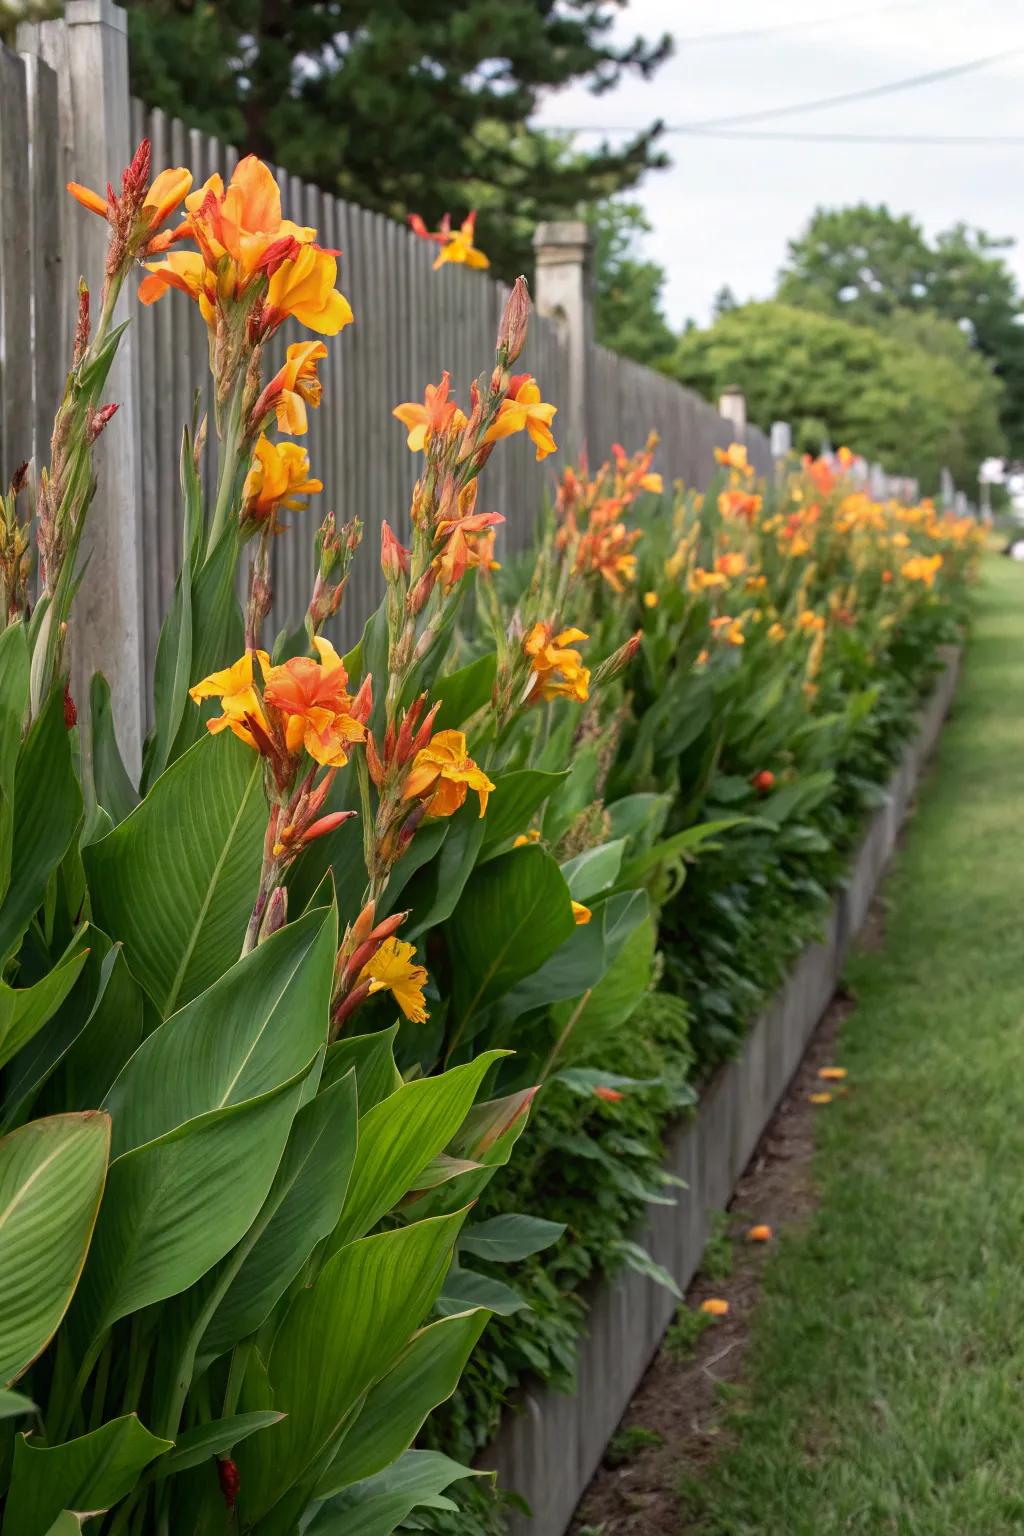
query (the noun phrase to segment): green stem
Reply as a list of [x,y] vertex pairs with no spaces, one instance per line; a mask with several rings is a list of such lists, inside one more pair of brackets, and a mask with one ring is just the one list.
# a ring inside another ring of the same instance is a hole
[[222,1409],[222,1417],[229,1418],[235,1414],[254,1346],[252,1338],[241,1340],[234,1348],[230,1362]]
[[583,994],[552,1049],[545,1063],[539,1076],[539,1083],[543,1084],[547,1079],[555,1063],[569,1039],[591,995],[592,988],[588,990]]
[[53,1430],[51,1440],[52,1444],[60,1443],[67,1437],[67,1433],[76,1411],[80,1407],[85,1388],[109,1336],[109,1329],[92,1341],[83,1358],[61,1412],[57,1417]]
[[207,546],[206,558],[208,559],[217,545],[225,526],[235,498],[239,467],[244,437],[241,415],[245,378],[243,370],[232,394],[225,430],[220,446],[219,477],[217,495]]

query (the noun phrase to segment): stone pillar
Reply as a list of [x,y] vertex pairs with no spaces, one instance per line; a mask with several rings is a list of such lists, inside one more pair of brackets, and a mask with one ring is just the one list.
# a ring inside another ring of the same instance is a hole
[[792,450],[792,431],[789,423],[785,421],[775,421],[771,424],[770,437],[771,455],[777,461],[787,459]]
[[[129,772],[136,776],[140,765],[143,724],[141,489],[134,337],[130,326],[123,336],[104,391],[104,400],[118,402],[119,411],[97,443],[95,453],[98,488],[88,519],[81,557],[89,556],[89,566],[74,605],[71,631],[73,692],[80,705],[85,705],[91,673],[102,669],[110,683],[120,748]],[[65,175],[102,193],[108,181],[117,186],[135,146],[131,144],[126,12],[110,0],[69,0],[62,20],[20,25],[16,39],[20,50],[41,57],[56,71]],[[74,285],[80,273],[90,285],[97,315],[108,229],[104,221],[74,204],[64,205],[64,227],[69,306],[74,303]],[[128,319],[134,302],[134,284],[126,282],[115,319]]]
[[732,425],[735,437],[740,441],[744,440],[747,424],[746,401],[744,392],[737,386],[728,386],[720,395],[718,407],[720,415]]
[[590,262],[591,241],[588,226],[581,219],[540,223],[534,233],[536,268],[534,300],[539,313],[554,318],[561,328],[567,352],[568,399],[560,408],[559,421],[565,425],[558,436],[560,445],[568,458],[576,458],[587,444],[587,369],[593,338],[593,311]]

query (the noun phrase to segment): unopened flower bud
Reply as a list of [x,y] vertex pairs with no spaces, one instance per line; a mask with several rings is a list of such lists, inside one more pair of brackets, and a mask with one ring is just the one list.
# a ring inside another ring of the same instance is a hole
[[283,887],[277,886],[271,894],[259,930],[258,942],[262,942],[285,925],[287,914],[287,890]]
[[638,631],[627,641],[601,663],[595,670],[592,682],[594,688],[599,687],[615,678],[625,670],[636,655],[641,645],[642,632]]
[[410,552],[398,540],[385,519],[381,527],[381,565],[386,581],[390,583],[397,583],[404,577],[408,577],[410,569]]
[[499,327],[497,339],[498,352],[505,348],[505,361],[510,364],[518,359],[526,343],[530,306],[529,292],[524,276],[518,276],[505,306]]
[[319,837],[329,833],[356,815],[355,811],[335,811],[322,816],[306,829],[302,839],[303,843],[308,843]]

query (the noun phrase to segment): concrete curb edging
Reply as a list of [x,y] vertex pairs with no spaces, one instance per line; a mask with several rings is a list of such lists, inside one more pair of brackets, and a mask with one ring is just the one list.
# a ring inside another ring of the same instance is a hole
[[[723,1209],[804,1055],[809,1040],[832,997],[849,947],[862,927],[906,816],[917,781],[936,741],[955,692],[962,654],[952,645],[941,652],[944,668],[918,718],[918,727],[886,789],[886,800],[872,817],[843,886],[832,902],[821,940],[805,947],[784,986],[747,1035],[741,1054],[718,1071],[707,1086],[694,1117],[669,1132],[664,1168],[687,1184],[676,1206],[650,1206],[640,1240],[685,1290],[698,1267],[709,1232],[711,1213]],[[498,1485],[515,1491],[528,1501],[534,1516],[512,1515],[508,1522],[512,1536],[563,1536],[634,1391],[657,1349],[678,1304],[665,1288],[631,1270],[596,1287],[589,1304],[587,1334],[581,1342],[576,1391],[570,1396],[539,1385],[524,1391],[477,1464],[497,1470]]]

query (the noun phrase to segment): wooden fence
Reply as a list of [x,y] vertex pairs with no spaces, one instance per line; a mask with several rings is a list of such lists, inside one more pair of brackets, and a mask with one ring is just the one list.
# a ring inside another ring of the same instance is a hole
[[[124,12],[110,0],[67,0],[64,19],[20,27],[17,54],[0,47],[0,473],[5,481],[21,459],[47,460],[49,432],[69,353],[78,273],[99,290],[106,227],[64,195],[69,178],[100,188],[115,179],[143,134],[152,140],[154,169],[184,163],[199,181],[215,171],[229,175],[237,151],[130,97]],[[278,169],[286,214],[316,227],[324,244],[341,247],[340,285],[352,303],[356,322],[332,342],[324,369],[325,405],[312,415],[308,443],[312,467],[326,487],[319,508],[364,520],[366,539],[335,639],[351,643],[380,593],[376,550],[382,516],[402,530],[417,465],[391,412],[396,403],[415,398],[447,368],[462,401],[472,378],[489,367],[506,289],[487,275],[458,268],[431,271],[433,249],[391,220],[351,205]],[[90,521],[91,561],[76,622],[77,687],[95,666],[110,674],[127,757],[137,763],[157,638],[178,567],[181,542],[178,454],[182,426],[190,416],[194,390],[208,390],[206,329],[193,305],[174,292],[149,309],[122,301],[132,323],[111,377],[108,396],[121,402],[121,414],[98,444],[99,496]],[[654,427],[661,437],[657,466],[667,477],[703,487],[713,469],[713,447],[744,435],[752,461],[763,472],[772,466],[768,440],[756,427],[738,431],[710,405],[673,380],[598,346],[555,314],[534,313],[522,365],[543,384],[544,398],[563,406],[554,428],[564,448],[581,434],[593,463],[606,456],[613,440],[633,451]],[[523,437],[493,459],[486,479],[486,505],[506,515],[506,549],[528,544],[541,498],[553,488],[557,458],[540,465]],[[303,525],[277,542],[274,558],[275,624],[294,623],[304,610],[311,584],[315,503]]]

